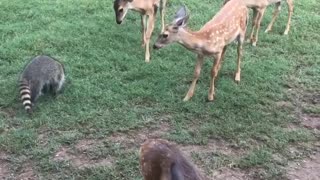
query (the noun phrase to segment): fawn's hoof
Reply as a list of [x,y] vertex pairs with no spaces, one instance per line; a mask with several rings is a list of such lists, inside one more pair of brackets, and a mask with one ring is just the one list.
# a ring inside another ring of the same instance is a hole
[[145,62],[148,63],[150,62],[150,56],[146,56],[145,58]]
[[240,74],[236,74],[235,77],[235,82],[238,83],[240,82]]
[[192,98],[187,96],[182,100],[185,102],[190,100]]
[[213,102],[214,100],[214,96],[210,96],[209,94],[207,101],[208,102]]

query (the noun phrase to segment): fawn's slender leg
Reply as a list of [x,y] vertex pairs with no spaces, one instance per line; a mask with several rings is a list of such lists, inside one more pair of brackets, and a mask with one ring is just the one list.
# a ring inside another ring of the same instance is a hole
[[267,32],[271,31],[274,23],[281,9],[281,2],[277,2],[275,5],[275,6],[272,19],[267,28],[265,31],[266,32]]
[[291,21],[291,19],[293,12],[294,7],[293,0],[287,0],[288,8],[288,20],[285,32],[284,31],[284,35],[287,35],[290,29]]
[[204,58],[202,55],[198,55],[197,60],[197,61],[194,72],[194,77],[189,89],[184,99],[183,100],[183,101],[187,101],[193,96],[195,88],[197,81],[198,80],[200,76],[201,70],[203,64]]
[[225,46],[223,49],[220,62],[218,66],[218,71],[220,71],[222,65],[225,55],[226,50],[228,46]]
[[164,22],[165,11],[166,5],[166,1],[168,0],[162,0],[162,4],[160,6],[161,22],[161,32],[165,31],[164,30],[165,25]]
[[149,62],[150,60],[150,52],[149,48],[150,44],[150,40],[154,27],[155,19],[155,15],[153,14],[151,15],[150,15],[147,21],[146,39],[146,47],[145,58],[145,62]]
[[219,69],[219,65],[221,62],[222,52],[219,53],[214,56],[215,61],[214,64],[214,65],[211,70],[211,75],[210,86],[209,90],[208,99],[209,101],[213,101],[214,99],[215,91],[214,82],[218,74]]
[[256,28],[256,33],[254,41],[252,43],[253,47],[254,45],[255,47],[258,40],[258,37],[260,28],[261,22],[262,19],[266,8],[265,7],[263,8],[258,9],[257,21]]
[[248,39],[248,42],[252,41],[251,42],[255,41],[254,33],[257,25],[257,20],[258,16],[257,9],[255,8],[253,8],[253,12],[252,25],[250,36]]
[[141,25],[142,39],[142,47],[144,47],[146,42],[146,25],[145,27],[146,19],[146,15],[141,15]]
[[241,68],[240,63],[241,65],[241,60],[243,53],[242,51],[243,47],[243,43],[245,35],[245,31],[244,30],[244,34],[241,35],[240,33],[238,40],[237,55],[238,53],[237,62],[237,69],[235,75],[235,80],[236,82],[240,82],[240,78]]

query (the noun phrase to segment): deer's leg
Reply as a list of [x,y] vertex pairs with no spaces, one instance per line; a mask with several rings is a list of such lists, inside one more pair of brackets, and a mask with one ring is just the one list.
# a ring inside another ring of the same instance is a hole
[[184,99],[183,100],[183,101],[187,101],[193,96],[195,88],[197,81],[198,80],[200,76],[201,70],[203,64],[204,58],[202,55],[198,55],[197,60],[197,61],[194,72],[194,77],[190,87]]
[[146,42],[146,25],[145,27],[146,19],[146,15],[141,15],[141,26],[142,40],[142,47],[144,47]]
[[262,19],[266,8],[262,8],[258,9],[258,11],[256,29],[256,33],[254,41],[252,43],[253,47],[254,45],[255,47],[258,40],[258,36],[260,28],[261,22]]
[[252,25],[250,36],[247,40],[248,42],[252,41],[251,42],[255,41],[254,33],[256,28],[258,15],[257,10],[256,8],[253,8],[253,12]]
[[288,20],[285,32],[284,31],[284,35],[287,35],[290,29],[291,22],[291,18],[293,13],[294,6],[293,4],[293,0],[287,0],[288,8]]
[[239,34],[238,40],[237,55],[238,55],[237,60],[237,69],[235,75],[235,80],[237,83],[240,82],[240,75],[241,69],[240,65],[241,63],[241,59],[243,54],[242,52],[244,39],[245,35],[245,30],[243,34]]
[[147,22],[146,38],[146,47],[145,58],[145,62],[149,62],[150,60],[150,52],[149,48],[150,40],[154,27],[155,19],[155,14],[152,14],[151,16],[150,14]]
[[168,0],[162,0],[162,4],[160,6],[161,22],[161,32],[164,32],[164,25],[165,27],[164,21],[165,11],[166,5],[166,1]]
[[275,7],[272,19],[267,28],[265,31],[266,32],[268,32],[272,30],[272,27],[281,9],[281,2],[277,2],[275,5]]
[[213,101],[214,99],[215,91],[214,82],[218,74],[219,69],[219,65],[221,62],[222,52],[221,52],[214,56],[215,61],[214,65],[211,70],[211,75],[210,86],[209,90],[208,99],[209,101]]
[[223,49],[221,56],[221,58],[220,62],[218,66],[218,71],[220,71],[225,55],[225,51],[226,52],[227,47],[226,45]]

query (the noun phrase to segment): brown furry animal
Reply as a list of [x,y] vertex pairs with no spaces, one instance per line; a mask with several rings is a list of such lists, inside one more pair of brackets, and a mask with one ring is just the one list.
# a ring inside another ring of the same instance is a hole
[[159,139],[149,139],[144,142],[141,146],[140,151],[140,165],[141,171],[145,180],[209,180],[201,175],[195,166],[187,159],[183,156],[181,151],[174,145],[165,140]]

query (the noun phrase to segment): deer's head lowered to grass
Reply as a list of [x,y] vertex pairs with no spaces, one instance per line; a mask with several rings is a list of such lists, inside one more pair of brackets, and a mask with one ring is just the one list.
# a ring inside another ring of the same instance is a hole
[[121,24],[127,13],[130,8],[130,2],[131,4],[133,0],[115,0],[114,3],[114,8],[116,20],[117,24]]
[[141,14],[142,38],[142,46],[145,47],[145,61],[148,62],[150,61],[150,51],[149,49],[150,39],[153,31],[156,18],[156,14],[159,7],[162,21],[162,32],[164,28],[164,17],[166,2],[168,0],[115,0],[114,3],[114,8],[115,16],[117,24],[121,24],[126,16],[129,10],[133,10],[138,12]]
[[156,42],[153,47],[155,49],[159,49],[167,45],[180,40],[181,31],[179,34],[179,30],[180,30],[186,26],[189,18],[189,15],[187,14],[187,10],[185,6],[183,6],[177,11],[173,21],[168,25],[166,25],[164,30],[159,36]]

